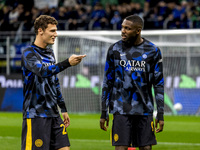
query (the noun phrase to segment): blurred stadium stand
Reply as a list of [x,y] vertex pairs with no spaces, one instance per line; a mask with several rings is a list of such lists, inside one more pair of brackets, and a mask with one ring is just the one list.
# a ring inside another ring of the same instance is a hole
[[145,21],[145,25],[144,29],[177,29],[200,28],[200,2],[197,0],[27,0],[29,1],[21,0],[0,0],[0,31],[16,31],[20,30],[25,31],[33,31],[33,23],[36,17],[42,14],[50,15],[56,18],[59,22],[58,29],[63,30],[120,30],[120,26],[123,19],[127,16],[133,14],[137,14],[143,17]]
[[[127,16],[133,14],[141,15],[145,22],[144,30],[181,29],[196,29],[200,28],[200,4],[199,0],[27,0],[0,0],[0,67],[0,73],[6,73],[5,67],[20,65],[20,52],[22,48],[34,41],[34,32],[33,25],[34,21],[39,15],[44,14],[54,16],[58,21],[58,30],[62,31],[67,30],[113,30],[120,30],[122,21]],[[9,52],[11,56],[15,55],[16,57],[6,61],[6,57],[8,57],[8,49],[11,49]],[[7,70],[14,73],[19,71],[17,67],[13,67]],[[5,45],[9,45],[9,48]]]

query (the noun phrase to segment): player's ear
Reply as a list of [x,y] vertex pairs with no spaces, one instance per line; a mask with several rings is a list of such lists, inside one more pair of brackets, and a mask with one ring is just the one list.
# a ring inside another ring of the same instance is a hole
[[139,27],[137,29],[137,34],[140,34],[142,29],[143,28]]
[[41,35],[43,34],[43,32],[42,28],[39,28],[38,30],[38,34]]

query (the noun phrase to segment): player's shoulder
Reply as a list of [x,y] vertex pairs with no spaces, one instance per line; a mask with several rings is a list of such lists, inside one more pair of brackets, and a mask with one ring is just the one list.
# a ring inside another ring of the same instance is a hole
[[110,44],[109,50],[115,50],[119,48],[120,47],[122,47],[122,40],[118,40],[120,41],[117,41],[111,45]]
[[27,56],[28,54],[33,53],[33,47],[31,45],[27,47],[23,50],[22,55],[23,55]]
[[152,51],[156,51],[154,52],[160,51],[159,47],[157,45],[150,41],[144,38],[143,37],[144,40],[143,45],[145,50]]

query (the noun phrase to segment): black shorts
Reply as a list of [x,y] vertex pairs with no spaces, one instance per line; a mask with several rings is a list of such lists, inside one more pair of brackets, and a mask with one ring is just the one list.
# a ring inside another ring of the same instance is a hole
[[131,115],[113,115],[114,119],[113,117],[112,136],[112,145],[115,146],[124,146],[141,147],[151,145],[155,145],[157,144],[154,132],[154,129],[153,116],[132,115]]
[[23,120],[22,131],[22,141],[21,150],[27,150],[25,149],[32,150],[55,150],[63,147],[70,146],[70,143],[68,137],[67,131],[64,125],[64,124],[63,120],[59,117],[54,117],[56,118],[51,117],[53,118],[41,118],[25,119]]

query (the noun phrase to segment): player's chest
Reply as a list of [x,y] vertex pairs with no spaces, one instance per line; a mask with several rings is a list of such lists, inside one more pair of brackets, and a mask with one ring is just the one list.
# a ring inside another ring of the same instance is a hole
[[55,64],[55,60],[53,56],[51,55],[40,55],[40,62],[45,66],[50,66],[54,64]]
[[138,48],[132,48],[128,50],[126,50],[120,49],[116,51],[114,51],[114,64],[116,68],[122,68],[127,71],[136,71],[149,72],[152,67],[154,64],[154,53],[153,55],[152,51],[146,51],[142,49]]

